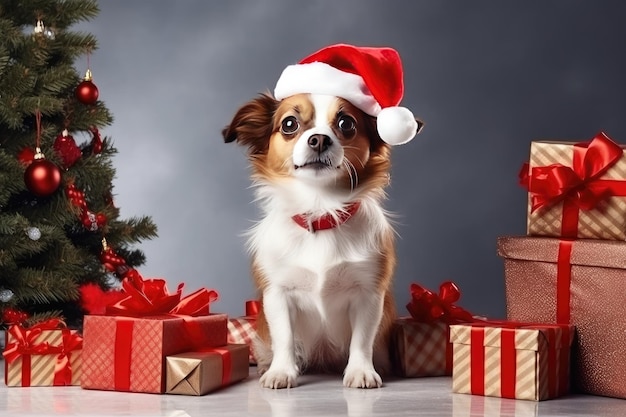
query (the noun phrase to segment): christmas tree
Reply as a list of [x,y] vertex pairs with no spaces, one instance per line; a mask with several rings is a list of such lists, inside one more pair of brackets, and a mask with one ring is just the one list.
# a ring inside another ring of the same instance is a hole
[[[62,317],[69,326],[80,326],[84,313],[80,300],[81,289],[95,285],[104,290],[114,287],[127,272],[145,261],[144,254],[131,245],[156,236],[156,227],[148,216],[119,220],[119,209],[113,204],[112,183],[115,173],[111,158],[117,153],[108,137],[102,138],[99,130],[112,123],[112,116],[101,101],[89,67],[89,56],[97,47],[94,35],[70,30],[72,25],[94,18],[99,12],[97,2],[90,0],[0,0],[0,305],[2,326],[27,320],[33,322],[53,317]],[[80,75],[74,65],[82,69]]]

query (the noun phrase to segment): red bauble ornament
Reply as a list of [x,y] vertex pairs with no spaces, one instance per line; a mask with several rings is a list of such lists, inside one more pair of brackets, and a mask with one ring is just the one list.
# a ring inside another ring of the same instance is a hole
[[78,85],[75,91],[76,98],[82,103],[88,105],[94,104],[97,101],[99,93],[98,89],[92,81],[92,75],[90,70],[88,69],[85,76],[84,80]]
[[56,152],[62,160],[64,168],[68,168],[74,165],[78,159],[82,156],[82,152],[71,135],[67,132],[69,131],[65,130],[60,134],[58,135],[55,141],[53,146]]
[[76,98],[82,103],[88,105],[94,104],[97,101],[99,93],[98,89],[92,81],[88,80],[83,80],[77,87],[75,92],[76,94]]
[[24,174],[24,179],[27,189],[38,197],[47,197],[54,193],[58,188],[61,182],[61,172],[57,165],[45,159],[41,158],[39,159],[35,159],[27,168]]

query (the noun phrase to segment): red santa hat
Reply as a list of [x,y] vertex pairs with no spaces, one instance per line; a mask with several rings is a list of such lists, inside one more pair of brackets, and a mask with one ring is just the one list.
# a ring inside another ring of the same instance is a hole
[[380,136],[386,143],[393,145],[408,143],[418,133],[418,124],[412,112],[408,108],[398,106],[403,96],[404,89],[402,64],[398,52],[392,48],[368,47],[360,47],[344,44],[336,44],[324,48],[303,59],[297,65],[291,65],[284,69],[275,87],[274,94],[277,100],[301,93],[326,94],[344,98],[366,113],[377,118],[377,129]]

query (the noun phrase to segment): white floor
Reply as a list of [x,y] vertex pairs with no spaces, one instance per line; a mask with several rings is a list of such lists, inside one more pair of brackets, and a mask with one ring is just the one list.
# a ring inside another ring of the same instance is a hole
[[435,416],[439,417],[558,416],[605,416],[609,417],[626,416],[626,400],[589,396],[573,396],[541,402],[519,401],[451,393],[451,377],[386,380],[384,388],[372,390],[343,389],[339,376],[307,375],[301,377],[299,387],[286,390],[274,390],[264,389],[259,386],[255,368],[251,368],[250,376],[246,381],[201,397],[128,393],[83,390],[79,387],[38,387],[26,388],[10,387],[0,384],[0,417],[21,416],[141,416],[196,417],[214,415],[223,417],[246,416],[300,417],[309,416]]

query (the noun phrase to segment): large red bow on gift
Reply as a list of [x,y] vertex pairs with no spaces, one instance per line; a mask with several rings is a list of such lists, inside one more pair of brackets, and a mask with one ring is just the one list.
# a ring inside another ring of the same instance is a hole
[[191,316],[199,316],[208,315],[210,311],[209,306],[210,302],[217,300],[218,296],[217,292],[203,288],[183,298],[182,291],[184,284],[179,284],[175,293],[170,294],[166,286],[166,281],[162,279],[152,279],[144,280],[137,271],[131,270],[122,281],[122,287],[126,297],[106,307],[106,315],[112,315],[138,317],[173,314]]
[[534,167],[529,171],[529,163],[524,164],[519,175],[521,185],[528,189],[531,196],[531,208],[533,212],[543,206],[549,206],[565,200],[574,204],[581,209],[586,210],[593,209],[601,201],[611,195],[623,195],[626,190],[626,185],[625,181],[598,179],[622,157],[623,149],[609,138],[605,133],[600,132],[590,142],[575,144],[572,167],[565,166],[561,164],[553,164],[548,166]]
[[413,282],[410,287],[411,295],[411,300],[406,307],[409,312],[414,319],[419,322],[429,323],[439,321],[449,324],[468,322],[475,321],[471,313],[458,306],[454,305],[460,298],[460,291],[456,284],[450,281],[446,281],[440,285],[439,295]]

